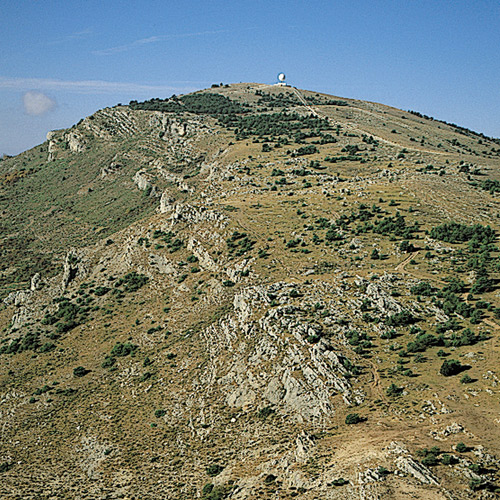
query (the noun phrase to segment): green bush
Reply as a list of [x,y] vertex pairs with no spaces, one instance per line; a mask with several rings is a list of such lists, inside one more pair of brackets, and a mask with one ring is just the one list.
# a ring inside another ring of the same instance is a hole
[[137,349],[139,347],[129,342],[123,343],[119,342],[115,344],[110,353],[110,357],[124,357],[128,355],[133,355]]
[[73,369],[73,375],[76,377],[82,377],[89,373],[91,371],[89,370],[88,370],[82,366],[78,366]]
[[387,397],[388,396],[398,396],[403,392],[403,388],[398,387],[395,383],[391,383],[391,384],[386,390]]
[[130,292],[128,293],[134,292],[138,290],[146,284],[150,280],[147,276],[137,273],[135,271],[127,274],[116,282],[115,287],[119,287],[123,286],[125,292]]
[[496,237],[495,232],[490,226],[484,226],[477,224],[469,226],[462,224],[453,222],[449,223],[445,223],[434,228],[430,232],[431,238],[451,243],[459,243],[473,240],[477,244],[488,244],[494,242]]
[[6,472],[11,469],[14,465],[13,463],[9,462],[4,462],[0,464],[0,473],[2,473]]
[[390,316],[386,319],[385,324],[388,326],[404,326],[409,325],[417,321],[415,317],[409,312],[405,310]]
[[348,425],[354,425],[364,421],[364,420],[360,415],[356,413],[351,413],[353,414],[348,414],[345,419],[345,423]]
[[55,349],[56,346],[51,342],[46,342],[40,347],[39,352],[42,353],[49,352]]
[[434,446],[429,449],[428,448],[424,448],[420,450],[417,450],[417,455],[422,457],[421,463],[426,466],[433,466],[438,465],[440,461],[439,458],[440,451],[438,447]]
[[111,356],[106,356],[104,361],[101,365],[102,368],[111,368],[116,362],[116,358],[115,358]]
[[459,373],[463,370],[463,366],[461,364],[458,360],[450,359],[444,361],[439,371],[441,375],[447,376],[451,376],[455,375]]
[[221,473],[224,468],[224,467],[218,464],[211,464],[211,465],[207,467],[206,472],[210,477],[214,477]]
[[456,458],[451,455],[447,454],[443,454],[441,458],[441,463],[444,465],[452,465],[456,463]]
[[333,486],[341,486],[345,485],[349,483],[349,481],[343,478],[337,478],[333,480],[332,483]]

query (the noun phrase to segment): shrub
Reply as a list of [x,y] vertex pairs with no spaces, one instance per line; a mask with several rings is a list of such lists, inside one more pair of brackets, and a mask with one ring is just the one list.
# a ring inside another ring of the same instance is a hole
[[471,478],[469,481],[469,487],[474,491],[480,490],[481,489],[486,486],[486,483],[483,479],[479,478]]
[[343,478],[337,478],[332,481],[332,485],[335,486],[341,486],[345,485],[349,483],[349,481]]
[[160,418],[167,414],[166,410],[162,409],[158,409],[156,410],[155,410],[154,414],[156,418]]
[[451,455],[447,454],[443,454],[441,458],[441,463],[444,465],[452,465],[456,463],[456,458]]
[[136,350],[138,346],[128,342],[126,343],[121,343],[119,342],[115,344],[110,353],[110,357],[124,357],[128,355],[133,355]]
[[405,310],[388,317],[385,322],[387,326],[403,326],[411,324],[416,322],[416,318],[409,312]]
[[357,424],[363,421],[364,420],[359,414],[355,413],[351,414],[349,414],[346,416],[345,423],[349,425],[352,425]]
[[0,473],[2,473],[6,472],[11,469],[14,465],[13,463],[9,462],[4,462],[0,464]]
[[342,240],[343,238],[335,229],[331,228],[326,232],[325,237],[325,239],[328,241],[335,241]]
[[398,387],[395,383],[392,383],[386,390],[387,397],[388,396],[398,396],[403,392],[403,388]]
[[73,369],[73,375],[76,377],[82,377],[86,375],[86,374],[90,372],[90,370],[88,370],[82,366],[78,366]]
[[467,374],[465,374],[460,380],[461,383],[464,384],[468,384],[473,382],[473,379]]
[[473,240],[477,244],[486,244],[494,242],[495,238],[495,231],[489,226],[484,226],[477,224],[469,226],[453,222],[449,223],[445,223],[434,228],[430,232],[431,239],[432,238],[451,243],[459,243]]
[[106,356],[104,361],[101,365],[102,368],[111,368],[116,362],[116,358],[115,358],[111,356]]
[[55,345],[53,343],[49,342],[47,342],[40,347],[39,352],[42,353],[49,352],[55,349]]
[[458,360],[451,359],[449,360],[445,360],[442,365],[439,372],[443,375],[446,376],[451,376],[455,375],[459,373],[463,370],[463,366],[461,364]]
[[115,287],[119,287],[123,285],[125,292],[134,292],[138,290],[146,284],[150,279],[146,276],[138,273],[134,271],[125,275],[124,277],[120,279],[116,282]]
[[313,145],[306,145],[308,146],[304,146],[297,149],[292,156],[299,156],[308,155],[312,154],[319,153],[319,151],[317,147]]
[[207,495],[213,491],[214,486],[212,483],[209,483],[205,484],[202,490],[202,495]]
[[411,242],[410,244],[408,240],[404,240],[400,243],[399,247],[400,251],[404,253],[410,253],[415,251],[416,250],[413,244]]
[[218,464],[213,464],[209,466],[208,466],[206,470],[207,475],[211,476],[209,477],[214,477],[221,473],[224,468],[224,467]]
[[417,450],[417,455],[422,457],[421,463],[426,466],[435,466],[440,462],[438,457],[441,452],[438,447],[434,446],[429,449],[428,448],[424,448],[420,450]]
[[432,296],[436,291],[436,289],[427,282],[423,281],[412,287],[410,291],[414,294],[417,295],[428,296]]
[[455,446],[456,451],[460,453],[464,453],[468,451],[468,447],[462,442],[458,442],[460,443],[457,443],[456,448]]
[[424,457],[421,461],[422,464],[426,466],[434,466],[438,464],[439,463],[439,459],[435,455],[429,454],[428,456]]
[[269,406],[268,406],[259,410],[258,414],[259,418],[263,419],[264,420],[271,415],[275,413],[275,410]]

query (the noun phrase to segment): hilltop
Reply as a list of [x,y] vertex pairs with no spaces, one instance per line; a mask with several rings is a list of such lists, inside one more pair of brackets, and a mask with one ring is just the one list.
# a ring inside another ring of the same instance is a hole
[[1,262],[0,277],[0,394],[2,422],[1,498],[170,498],[174,499],[329,498],[495,498],[499,490],[500,442],[498,368],[500,319],[498,250],[500,141],[453,124],[379,104],[286,87],[247,83],[215,86],[192,94],[119,105],[96,112],[71,128],[48,133],[47,142],[20,155],[0,161]]

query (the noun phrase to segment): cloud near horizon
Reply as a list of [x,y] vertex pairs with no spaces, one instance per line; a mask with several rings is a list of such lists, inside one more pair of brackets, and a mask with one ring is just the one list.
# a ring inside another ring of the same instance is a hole
[[45,114],[49,112],[55,108],[57,104],[55,100],[43,93],[38,91],[27,91],[23,96],[23,103],[26,113],[32,116],[40,116]]
[[[192,90],[196,84],[204,84],[207,82],[183,82],[191,84],[189,87],[177,87],[165,85],[149,85],[134,83],[114,82],[98,80],[82,80],[78,81],[34,78],[13,78],[0,76],[0,90],[13,90],[30,92],[55,91],[63,91],[84,94],[102,94],[129,93],[143,94],[158,93],[181,92],[187,92]],[[39,89],[36,91],[31,89]]]

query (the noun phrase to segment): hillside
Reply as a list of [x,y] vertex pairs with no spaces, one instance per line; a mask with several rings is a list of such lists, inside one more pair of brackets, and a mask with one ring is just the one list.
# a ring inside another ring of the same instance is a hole
[[1,498],[46,499],[60,498],[283,499],[442,499],[497,498],[500,490],[499,349],[500,318],[498,249],[500,172],[500,140],[418,114],[378,104],[290,88],[247,83],[213,87],[193,94],[105,108],[68,129],[50,132],[46,143],[0,163],[0,298]]

